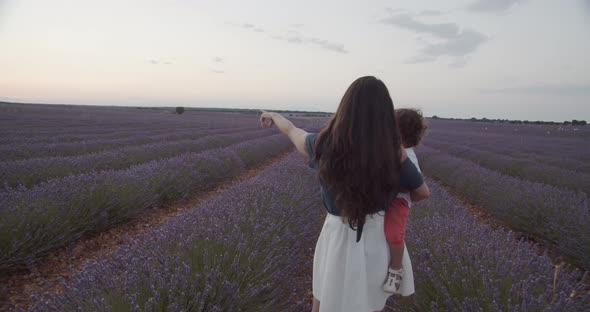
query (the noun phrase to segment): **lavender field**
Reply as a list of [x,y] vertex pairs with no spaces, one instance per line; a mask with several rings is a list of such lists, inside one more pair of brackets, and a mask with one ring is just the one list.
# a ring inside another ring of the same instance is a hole
[[[307,247],[313,245],[323,218],[323,211],[317,188],[308,182],[317,178],[306,166],[304,157],[294,154],[259,173],[254,179],[239,183],[187,213],[172,219],[140,239],[121,248],[111,256],[87,263],[84,269],[74,275],[62,294],[37,294],[33,311],[59,311],[79,309],[85,311],[307,311],[311,304],[296,296],[311,286],[296,278],[298,272],[311,265],[310,259],[304,257]],[[416,207],[410,220],[407,242],[415,270],[417,294],[408,298],[390,300],[384,311],[585,311],[590,304],[590,295],[586,292],[588,273],[564,268],[556,270],[548,256],[538,254],[535,244],[519,239],[509,231],[493,229],[473,218],[465,207],[436,182],[429,181],[435,195],[426,202]]]
[[1,104],[0,109],[0,156],[0,176],[3,182],[0,191],[0,272],[4,275],[17,270],[31,268],[53,250],[76,240],[86,233],[98,232],[138,216],[145,210],[160,207],[170,202],[212,189],[224,181],[228,181],[248,169],[273,157],[292,149],[291,143],[274,129],[260,129],[257,114],[200,112],[190,111],[180,115],[165,110],[149,109],[44,106]]
[[310,259],[305,257],[307,250],[316,240],[323,217],[318,187],[312,183],[315,174],[306,167],[304,158],[294,153],[289,157],[259,173],[255,178],[237,184],[187,213],[172,219],[140,240],[123,247],[110,257],[89,264],[72,278],[72,282],[60,296],[39,296],[33,311],[59,311],[80,309],[84,311],[307,311],[311,303],[298,296],[310,287],[296,278],[301,268],[312,265]]
[[[188,111],[181,115],[160,109],[35,106],[0,104],[0,236],[0,277],[36,268],[53,251],[78,241],[84,235],[101,232],[182,199],[202,194],[224,184],[229,186],[118,247],[113,252],[90,260],[62,281],[61,291],[38,291],[27,306],[11,306],[9,310],[54,311],[309,311],[313,249],[325,214],[320,198],[316,173],[306,166],[306,158],[295,153],[290,142],[275,129],[260,129],[257,114]],[[430,199],[412,208],[406,238],[415,271],[416,295],[403,299],[391,298],[384,311],[590,311],[590,217],[588,175],[590,129],[584,128],[527,125],[522,126],[437,120],[430,120],[428,136],[416,152],[433,193]],[[290,154],[246,179],[235,181],[236,177],[286,152]],[[296,125],[315,132],[326,120],[294,118]],[[489,212],[493,222],[477,219],[469,206]]]
[[586,270],[590,269],[590,209],[588,196],[590,192],[590,175],[587,167],[590,162],[590,129],[586,127],[547,125],[522,125],[457,121],[431,120],[429,133],[418,153],[426,175],[435,178],[448,187],[455,194],[490,213],[498,221],[517,232],[540,243],[555,255]]

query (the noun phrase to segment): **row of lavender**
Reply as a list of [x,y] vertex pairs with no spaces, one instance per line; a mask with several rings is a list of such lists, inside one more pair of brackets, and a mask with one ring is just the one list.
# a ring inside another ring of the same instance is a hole
[[535,162],[552,166],[586,173],[590,175],[590,145],[586,143],[590,140],[590,127],[574,128],[575,131],[560,133],[555,130],[556,126],[533,126],[499,125],[487,123],[469,123],[431,120],[429,133],[425,141],[454,146],[465,146],[499,155],[508,156],[517,159],[527,159]]
[[[314,173],[303,166],[303,157],[293,155],[262,172],[253,180],[242,182],[184,215],[176,217],[144,237],[116,251],[112,256],[88,263],[84,269],[74,276],[62,295],[39,295],[34,311],[62,311],[67,310],[96,311],[304,311],[302,304],[292,304],[295,290],[312,286],[293,283],[293,278],[302,267],[311,265],[303,256],[305,246],[309,246],[317,237],[317,224],[323,214]],[[590,304],[590,296],[580,291],[588,287],[588,276],[577,271],[561,270],[556,274],[549,258],[536,252],[534,244],[515,240],[513,234],[477,223],[460,204],[435,183],[430,180],[433,196],[428,201],[413,208],[408,229],[407,242],[414,266],[417,294],[409,299],[393,301],[393,308],[398,310],[431,311],[580,311],[587,310]]]
[[222,127],[246,127],[254,125],[257,118],[256,114],[249,115],[236,113],[225,113],[202,111],[187,111],[182,115],[173,114],[171,109],[108,107],[44,105],[25,105],[0,103],[0,143],[4,140],[16,140],[30,136],[50,139],[57,136],[82,134],[111,133],[133,130],[156,130],[165,129],[175,131],[179,129],[194,128],[204,128],[208,129]]
[[413,208],[409,220],[406,239],[415,271],[416,295],[406,299],[389,302],[395,310],[406,311],[588,311],[590,307],[590,295],[587,291],[590,280],[588,273],[553,266],[549,257],[538,253],[536,245],[524,240],[518,240],[513,233],[491,227],[475,220],[464,206],[436,182],[428,181],[432,194],[431,198]]
[[490,122],[479,122],[455,120],[450,120],[432,118],[428,121],[434,128],[461,133],[480,133],[484,131],[489,133],[508,136],[516,134],[528,137],[547,138],[586,139],[590,139],[590,127],[585,126],[563,125],[549,125],[527,124],[517,124]]
[[479,149],[467,144],[457,144],[452,142],[430,139],[427,142],[427,146],[440,150],[455,156],[475,162],[485,168],[522,179],[546,184],[586,193],[590,192],[590,174],[586,173],[553,166],[529,159],[529,157],[515,157]]
[[[39,143],[52,144],[80,142],[90,140],[102,140],[104,141],[125,139],[134,136],[146,135],[147,136],[166,134],[170,132],[170,129],[158,129],[132,128],[128,127],[124,129],[115,129],[103,128],[101,132],[96,129],[83,132],[76,132],[64,134],[58,134],[49,136],[49,137],[41,135],[30,136],[19,136],[5,137],[0,140],[0,146],[3,146],[13,144],[23,144],[23,145]],[[175,131],[195,131],[203,128],[195,125],[194,127],[180,128],[173,129]]]
[[302,302],[302,295],[311,285],[298,283],[296,277],[302,267],[313,265],[306,256],[317,236],[323,213],[312,171],[305,167],[303,157],[294,154],[261,172],[253,179],[237,183],[227,190],[182,215],[175,217],[145,236],[115,251],[113,255],[87,264],[83,270],[74,276],[62,295],[39,296],[32,311],[294,311],[303,311],[309,307],[310,302]]
[[514,229],[543,242],[581,267],[590,268],[590,212],[589,201],[586,193],[569,190],[505,175],[482,167],[473,162],[450,155],[442,151],[423,146],[418,151],[422,167],[426,175],[437,178],[469,201],[487,210],[497,219]]
[[176,130],[166,129],[159,133],[147,131],[142,132],[129,136],[119,133],[117,137],[104,139],[99,137],[96,133],[83,135],[84,140],[71,142],[53,142],[49,143],[41,142],[10,144],[0,146],[0,163],[10,161],[25,160],[33,158],[42,158],[66,156],[74,156],[101,152],[131,146],[137,146],[151,144],[166,141],[192,140],[209,135],[228,133],[251,130],[257,129],[254,123],[252,126],[245,128],[238,128],[204,129],[197,128]]
[[[184,197],[195,192],[211,189],[222,181],[230,179],[246,169],[292,148],[290,142],[279,134],[248,141],[221,149],[213,149],[202,152],[192,152],[136,165],[124,170],[95,171],[47,181],[28,189],[10,189],[0,194],[0,272],[7,273],[15,269],[32,266],[51,250],[75,240],[85,233],[99,231],[111,225],[125,221],[152,207],[157,207],[166,202]],[[238,134],[238,138],[243,139],[247,138]]]
[[[576,171],[581,173],[590,174],[590,163],[587,161],[580,160],[570,155],[562,154],[558,152],[549,153],[542,150],[538,150],[533,152],[526,152],[515,146],[508,150],[502,145],[506,142],[501,143],[490,141],[485,137],[472,138],[468,139],[451,135],[444,135],[437,133],[436,135],[429,135],[426,141],[429,143],[434,142],[448,147],[465,146],[495,155],[500,155],[514,159],[519,160],[525,159],[531,161],[540,165],[544,165],[571,171]],[[555,149],[559,151],[560,147],[557,145],[548,143],[544,146],[549,149]],[[527,144],[527,139],[522,139],[518,144],[524,145]],[[580,142],[580,149],[585,148],[584,142]],[[436,132],[432,131],[433,134]]]
[[[184,153],[201,151],[213,148],[218,148],[258,137],[268,136],[277,132],[257,128],[244,131],[244,129],[228,129],[220,131],[201,131],[194,134],[177,134],[185,138],[177,140],[160,139],[152,143],[136,145],[132,144],[116,149],[81,155],[34,158],[22,160],[0,162],[0,178],[4,183],[4,189],[19,187],[29,187],[52,179],[94,171],[113,170],[118,170],[142,163],[174,156]],[[72,143],[71,149],[75,150],[77,143]]]

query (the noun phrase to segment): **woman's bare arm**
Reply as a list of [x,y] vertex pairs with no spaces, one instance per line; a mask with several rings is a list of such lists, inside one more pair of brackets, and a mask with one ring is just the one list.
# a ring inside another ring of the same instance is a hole
[[430,195],[430,191],[427,184],[424,182],[421,186],[416,189],[410,191],[410,195],[412,202],[416,202],[427,199]]
[[263,128],[269,128],[274,123],[281,132],[288,136],[298,151],[304,155],[308,156],[305,146],[305,139],[308,133],[305,130],[295,127],[292,122],[285,118],[281,115],[277,113],[271,112],[267,112],[263,111],[260,118],[260,123]]

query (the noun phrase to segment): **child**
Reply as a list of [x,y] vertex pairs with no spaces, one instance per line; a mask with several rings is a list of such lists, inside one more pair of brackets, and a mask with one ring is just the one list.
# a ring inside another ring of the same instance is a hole
[[[390,205],[385,214],[384,223],[384,228],[386,239],[390,248],[391,260],[388,271],[387,279],[383,287],[384,291],[393,294],[399,294],[403,273],[402,262],[402,258],[404,250],[404,238],[406,225],[409,214],[409,209],[412,204],[411,198],[409,194],[400,192],[397,197]],[[413,109],[399,109],[395,111],[396,116],[396,120],[400,133],[402,144],[406,150],[408,157],[420,172],[420,168],[413,147],[419,144],[424,134],[427,127],[421,111]]]

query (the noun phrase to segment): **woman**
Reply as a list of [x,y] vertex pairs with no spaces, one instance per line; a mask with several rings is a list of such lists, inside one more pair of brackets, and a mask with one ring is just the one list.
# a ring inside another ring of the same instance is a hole
[[[299,152],[310,157],[310,166],[319,170],[320,189],[323,201],[328,213],[315,249],[313,272],[313,311],[339,312],[344,311],[364,312],[382,310],[388,296],[382,289],[389,262],[389,254],[383,228],[383,212],[400,191],[408,190],[414,202],[429,197],[429,191],[417,169],[407,157],[401,144],[394,114],[394,106],[386,86],[378,79],[369,76],[357,79],[346,91],[336,113],[325,128],[318,134],[307,132],[298,128],[279,114],[264,112],[259,119],[263,127],[270,127],[273,123],[290,138]],[[410,295],[414,291],[412,271],[408,253],[404,251],[402,295]]]

